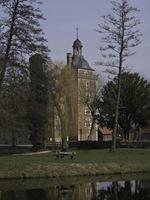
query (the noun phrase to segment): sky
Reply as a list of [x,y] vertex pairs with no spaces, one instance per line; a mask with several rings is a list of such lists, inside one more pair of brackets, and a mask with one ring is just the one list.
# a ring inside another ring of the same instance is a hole
[[[85,58],[89,63],[97,72],[102,74],[102,76],[106,77],[106,74],[103,73],[104,69],[100,66],[96,66],[94,63],[102,59],[98,48],[101,44],[101,39],[100,35],[95,31],[98,27],[98,24],[102,21],[101,16],[105,15],[110,13],[111,3],[110,5],[110,0],[43,0],[43,4],[41,7],[41,11],[43,12],[46,19],[42,24],[46,37],[48,41],[48,45],[51,51],[50,56],[52,60],[62,60],[66,61],[66,53],[72,52],[72,45],[76,37],[76,27],[78,24],[79,30],[79,38],[82,42],[83,46],[83,54]],[[150,0],[128,0],[131,5],[136,7],[140,9],[140,11],[137,15],[141,22],[139,29],[143,34],[142,38],[142,42],[140,46],[136,47],[136,54],[129,59],[127,64],[132,72],[139,72],[141,75],[150,80],[150,66],[149,62],[150,58]]]

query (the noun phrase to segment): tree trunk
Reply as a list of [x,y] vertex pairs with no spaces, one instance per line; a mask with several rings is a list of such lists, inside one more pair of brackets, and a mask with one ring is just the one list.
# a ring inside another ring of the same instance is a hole
[[12,8],[13,10],[11,22],[11,24],[10,28],[9,35],[7,43],[6,50],[3,62],[2,63],[0,77],[0,90],[1,92],[1,88],[4,80],[6,69],[6,67],[8,60],[11,47],[12,39],[13,38],[14,26],[16,18],[18,5],[19,4],[19,0],[17,0],[16,4],[15,4],[14,8]]
[[92,122],[90,130],[89,139],[93,140],[92,139],[92,136],[95,123],[95,121],[96,120],[92,119]]
[[125,195],[126,193],[125,199],[130,199],[131,197],[131,182],[129,181],[125,181]]
[[15,134],[14,130],[12,130],[12,147],[15,147],[16,145],[16,132]]
[[116,151],[116,139],[118,126],[119,110],[120,101],[121,89],[121,79],[122,69],[123,59],[124,43],[124,35],[125,27],[124,14],[122,11],[121,20],[121,30],[120,28],[121,34],[121,40],[120,38],[121,43],[120,47],[119,60],[119,65],[118,80],[118,87],[117,100],[116,105],[115,116],[115,120],[113,133],[112,142],[112,151]]
[[67,137],[62,137],[62,151],[67,151],[68,149],[68,144]]
[[67,134],[66,130],[67,132],[66,126],[66,122],[64,116],[61,116],[60,120],[61,118],[60,122],[61,120],[61,131],[62,145],[62,151],[67,151],[68,149]]
[[92,188],[93,198],[91,199],[96,200],[97,196],[97,192],[96,183],[94,182],[91,183]]
[[138,131],[138,141],[141,140],[141,135],[142,137],[141,132],[141,128],[139,126]]
[[113,187],[114,196],[115,200],[116,200],[120,199],[118,197],[118,186],[117,182],[114,182],[112,183]]
[[112,137],[112,151],[116,151],[116,141],[117,133],[118,125],[119,111],[120,98],[121,88],[121,67],[119,67],[118,82],[118,89],[117,100],[116,104],[115,117],[114,127]]

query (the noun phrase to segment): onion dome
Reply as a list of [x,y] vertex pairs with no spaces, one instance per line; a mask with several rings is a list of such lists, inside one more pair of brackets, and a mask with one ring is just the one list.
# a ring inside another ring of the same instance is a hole
[[82,42],[78,39],[76,39],[73,44],[73,48],[82,48],[83,46],[82,47]]

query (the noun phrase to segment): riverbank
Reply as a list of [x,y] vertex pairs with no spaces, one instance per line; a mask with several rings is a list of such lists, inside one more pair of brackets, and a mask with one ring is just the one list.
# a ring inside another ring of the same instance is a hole
[[76,151],[76,156],[72,160],[69,156],[62,159],[57,159],[54,152],[48,152],[44,154],[28,155],[20,155],[0,156],[0,179],[17,178],[27,178],[62,177],[75,176],[98,175],[122,174],[133,173],[139,173],[150,172],[150,149],[118,149],[115,153],[108,150],[85,150],[80,151],[80,150]]
[[150,180],[150,173],[140,173],[136,174],[130,174],[114,175],[110,175],[90,176],[80,176],[64,177],[48,178],[44,179],[44,178],[39,179],[35,178],[31,179],[12,179],[0,180],[0,187],[1,191],[8,191],[8,189],[11,189],[11,191],[20,190],[32,190],[44,188],[58,188],[58,186],[61,187],[62,185],[66,187],[74,185],[82,185],[87,183],[100,182],[111,182],[122,181],[139,180],[143,181],[144,180]]

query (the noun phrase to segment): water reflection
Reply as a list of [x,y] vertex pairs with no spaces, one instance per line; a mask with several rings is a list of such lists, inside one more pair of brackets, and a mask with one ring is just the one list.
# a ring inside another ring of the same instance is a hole
[[105,183],[105,187],[103,184],[99,183],[99,187],[97,196],[96,196],[95,200],[103,200],[107,199],[112,200],[126,200],[130,199],[135,200],[149,200],[150,198],[150,181],[117,181],[119,182]]
[[30,189],[24,190],[23,188],[20,190],[13,190],[12,192],[11,188],[8,188],[8,190],[2,191],[0,191],[0,200],[150,200],[150,180],[131,180],[129,181],[122,181],[102,182],[96,181],[79,183],[69,184],[68,183],[63,185],[62,182],[60,185],[59,183],[53,186],[51,185],[50,187],[38,189]]

